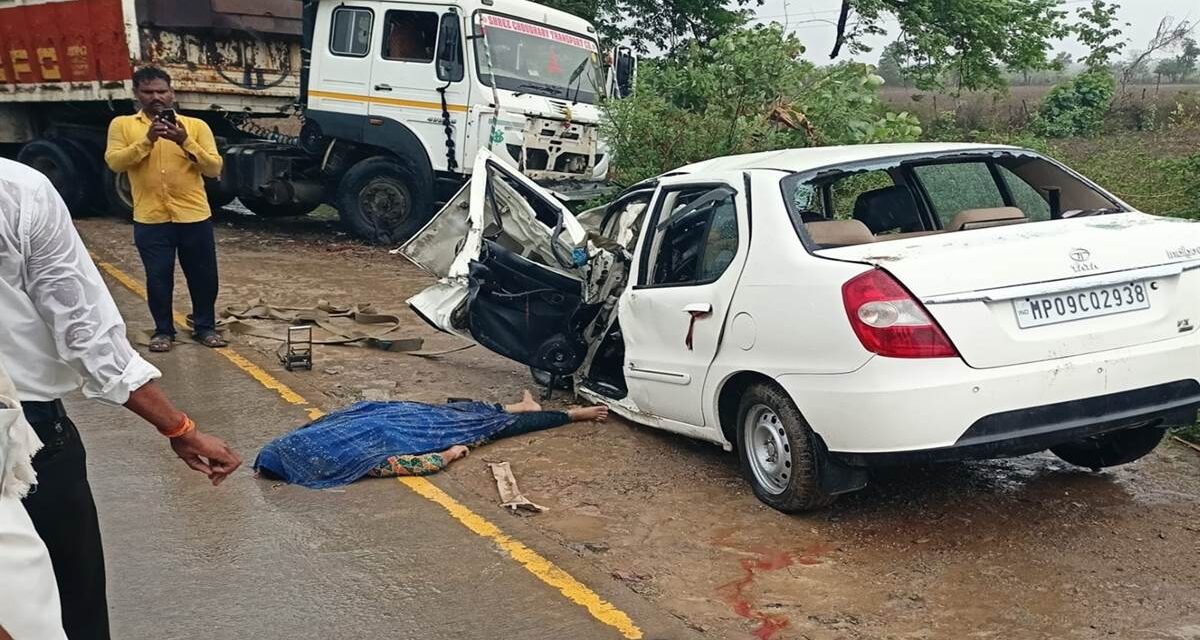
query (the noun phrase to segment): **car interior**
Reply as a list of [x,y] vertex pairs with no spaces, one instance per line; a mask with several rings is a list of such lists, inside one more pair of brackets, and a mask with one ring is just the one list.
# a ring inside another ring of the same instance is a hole
[[1033,155],[993,156],[945,160],[906,161],[876,168],[826,173],[798,186],[792,199],[793,215],[803,224],[811,242],[819,248],[847,246],[1085,215],[1125,210],[1058,165]]

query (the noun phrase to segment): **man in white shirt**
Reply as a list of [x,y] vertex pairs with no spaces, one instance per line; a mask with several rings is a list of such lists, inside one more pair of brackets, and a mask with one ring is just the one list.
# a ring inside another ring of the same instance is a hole
[[65,640],[58,592],[49,554],[21,503],[36,478],[30,461],[42,444],[24,417],[13,387],[0,358],[0,577],[0,640],[31,638],[42,640]]
[[170,402],[153,380],[162,374],[135,351],[127,339],[125,323],[75,229],[65,205],[46,177],[27,166],[0,159],[0,358],[5,361],[27,419],[45,446],[33,459],[39,485],[23,502],[51,557],[61,597],[64,627],[70,640],[109,638],[102,548],[94,502],[86,474],[86,453],[75,426],[66,414],[61,399],[80,387],[86,397],[129,408],[169,438],[170,446],[189,467],[205,474],[216,485],[240,466],[242,460],[218,438],[199,432],[192,421]]

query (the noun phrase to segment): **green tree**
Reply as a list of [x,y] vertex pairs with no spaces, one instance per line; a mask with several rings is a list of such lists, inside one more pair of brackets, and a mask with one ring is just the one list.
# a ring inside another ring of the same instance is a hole
[[1058,8],[1059,0],[843,0],[838,22],[836,42],[830,58],[836,58],[844,48],[857,54],[868,49],[863,43],[865,36],[884,34],[884,22],[891,17],[899,24],[899,44],[895,52],[902,65],[920,88],[941,88],[946,78],[952,78],[960,91],[1004,87],[1004,70],[1023,71],[1049,68],[1050,41],[1067,35],[1066,13]]
[[896,86],[909,86],[909,80],[901,62],[902,46],[897,42],[893,42],[884,47],[876,66],[876,71],[884,80],[886,84]]
[[1128,43],[1123,36],[1123,30],[1128,24],[1120,25],[1115,18],[1119,5],[1101,0],[1093,0],[1090,6],[1079,9],[1077,13],[1079,20],[1072,29],[1080,43],[1089,49],[1089,53],[1082,61],[1088,69],[1108,69],[1113,58],[1122,51]]
[[625,42],[644,55],[654,49],[673,51],[691,41],[708,42],[746,23],[749,16],[748,9],[762,5],[762,0],[539,0],[543,4],[578,15],[595,24],[603,37],[610,42]]
[[631,98],[609,103],[604,131],[614,150],[618,182],[628,183],[700,160],[731,154],[827,144],[914,140],[922,133],[917,120],[908,114],[886,112],[878,99],[878,87],[884,82],[867,64],[843,63],[821,68],[803,59],[804,48],[794,35],[785,35],[780,25],[736,29],[702,46],[694,40],[667,59],[648,61],[639,72],[638,87]]

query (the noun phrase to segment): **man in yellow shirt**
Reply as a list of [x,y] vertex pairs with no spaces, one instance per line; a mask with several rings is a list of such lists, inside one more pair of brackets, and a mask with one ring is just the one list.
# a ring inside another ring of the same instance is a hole
[[221,347],[227,344],[215,329],[215,303],[219,287],[214,232],[203,177],[217,178],[221,175],[222,161],[210,128],[204,121],[175,114],[175,98],[169,74],[159,68],[147,67],[134,72],[132,80],[135,96],[141,108],[137,115],[116,117],[110,124],[105,159],[112,172],[129,174],[134,202],[134,239],[146,272],[149,309],[156,325],[150,351],[169,352],[175,337],[172,301],[176,255],[186,278],[192,303],[194,339],[209,347]]

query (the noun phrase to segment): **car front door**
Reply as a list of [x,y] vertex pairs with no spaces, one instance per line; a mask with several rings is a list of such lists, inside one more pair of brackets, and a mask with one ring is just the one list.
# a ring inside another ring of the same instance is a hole
[[686,177],[663,180],[643,226],[630,287],[620,297],[618,315],[625,342],[624,371],[631,400],[646,414],[696,427],[705,427],[703,391],[708,370],[720,346],[723,328],[748,251],[750,227],[743,177],[738,173],[699,183]]

